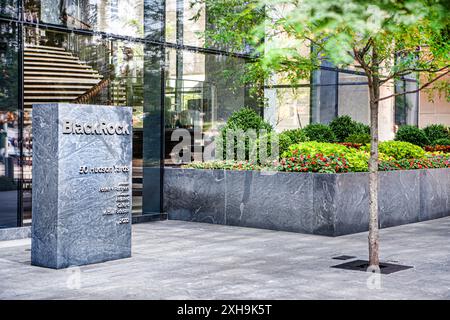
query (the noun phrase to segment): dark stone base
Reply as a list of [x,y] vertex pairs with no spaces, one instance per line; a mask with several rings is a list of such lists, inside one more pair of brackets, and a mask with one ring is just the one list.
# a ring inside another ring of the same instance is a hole
[[[334,268],[354,271],[372,272],[374,270],[369,270],[369,264],[367,260],[356,260],[354,261],[348,262],[341,264],[333,266],[331,267]],[[389,274],[409,269],[413,268],[413,266],[408,266],[396,264],[380,262],[379,267],[379,273],[384,274]]]
[[[164,209],[170,219],[211,223],[332,236],[368,231],[368,210],[369,206],[368,173],[331,174],[242,171],[208,170],[166,168],[164,175]],[[380,228],[388,227],[438,218],[450,215],[450,169],[429,169],[423,170],[379,172],[379,196]]]

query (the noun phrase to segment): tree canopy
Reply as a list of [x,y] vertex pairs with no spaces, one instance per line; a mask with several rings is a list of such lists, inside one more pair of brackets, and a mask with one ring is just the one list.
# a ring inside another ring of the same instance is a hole
[[[192,3],[205,3],[209,26],[204,34],[207,45],[251,54],[255,59],[255,64],[249,64],[243,79],[253,83],[259,83],[275,72],[292,84],[309,77],[310,71],[319,67],[322,60],[326,59],[339,68],[356,67],[370,76],[379,77],[381,85],[393,79],[397,79],[415,72],[420,72],[426,75],[426,83],[435,79],[435,73],[442,80],[448,71],[450,46],[449,38],[450,28],[447,2],[435,0],[408,0],[400,1],[388,0],[374,1],[351,0],[193,0]],[[444,81],[446,90],[448,96],[448,82]],[[194,19],[202,14],[203,8]]]

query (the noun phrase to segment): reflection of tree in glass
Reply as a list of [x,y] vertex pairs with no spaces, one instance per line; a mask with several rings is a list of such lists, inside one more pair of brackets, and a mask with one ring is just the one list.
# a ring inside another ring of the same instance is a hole
[[16,28],[12,25],[0,24],[0,111],[12,111],[17,110],[18,92],[18,46],[16,32]]

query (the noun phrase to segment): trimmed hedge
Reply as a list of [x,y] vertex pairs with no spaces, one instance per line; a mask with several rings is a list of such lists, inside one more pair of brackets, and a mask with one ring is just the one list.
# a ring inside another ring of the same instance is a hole
[[[336,141],[341,142],[346,142],[346,139],[351,135],[369,134],[370,132],[369,126],[363,124],[355,121],[348,115],[345,115],[334,118],[330,123],[329,126],[333,132],[336,137]],[[351,140],[347,142],[352,142]]]
[[[401,159],[412,159],[414,158],[419,159],[425,157],[425,150],[424,150],[418,146],[408,142],[400,141],[385,141],[379,143],[379,149],[378,147],[379,152],[398,160]],[[369,146],[367,144],[366,148],[367,152],[369,150]]]
[[370,134],[364,133],[355,133],[357,134],[352,134],[348,136],[345,140],[345,142],[357,144],[368,144],[371,142],[371,138]]
[[395,139],[397,141],[402,141],[411,143],[421,147],[423,147],[430,144],[430,142],[428,138],[422,130],[415,126],[409,125],[404,125],[399,128],[396,134]]
[[[250,130],[255,130],[257,137],[255,138],[259,138],[260,131],[264,131],[267,133],[272,133],[273,127],[267,122],[254,110],[248,107],[244,107],[234,112],[227,121],[225,126],[221,130],[220,134],[223,142],[223,146],[224,158],[227,158],[227,143],[228,145],[227,136],[228,132],[235,131],[237,136],[239,132],[244,133]],[[248,160],[250,151],[250,146],[256,141],[250,141],[249,137],[245,137],[244,141],[245,145],[245,156]],[[234,154],[235,159],[237,158],[236,151],[239,137],[235,137],[234,140],[235,151]]]
[[309,139],[310,141],[325,142],[330,142],[328,143],[334,142],[337,140],[335,135],[329,126],[319,123],[314,123],[306,126],[303,130],[305,134]]
[[431,145],[444,145],[444,144],[437,142],[439,141],[444,140],[450,141],[450,136],[449,129],[443,125],[441,124],[433,124],[426,126],[423,130],[423,131],[427,137]]

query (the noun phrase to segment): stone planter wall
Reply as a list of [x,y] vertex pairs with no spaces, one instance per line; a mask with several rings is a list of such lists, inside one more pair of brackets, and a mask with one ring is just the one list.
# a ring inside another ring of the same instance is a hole
[[[355,233],[368,230],[368,173],[323,174],[313,173],[288,173],[280,172],[273,174],[255,171],[237,171],[166,168],[164,176],[164,207],[169,219],[202,222],[333,236]],[[429,169],[425,170],[392,171],[379,173],[380,188],[379,196],[380,226],[383,228],[438,218],[450,215],[450,169]]]

